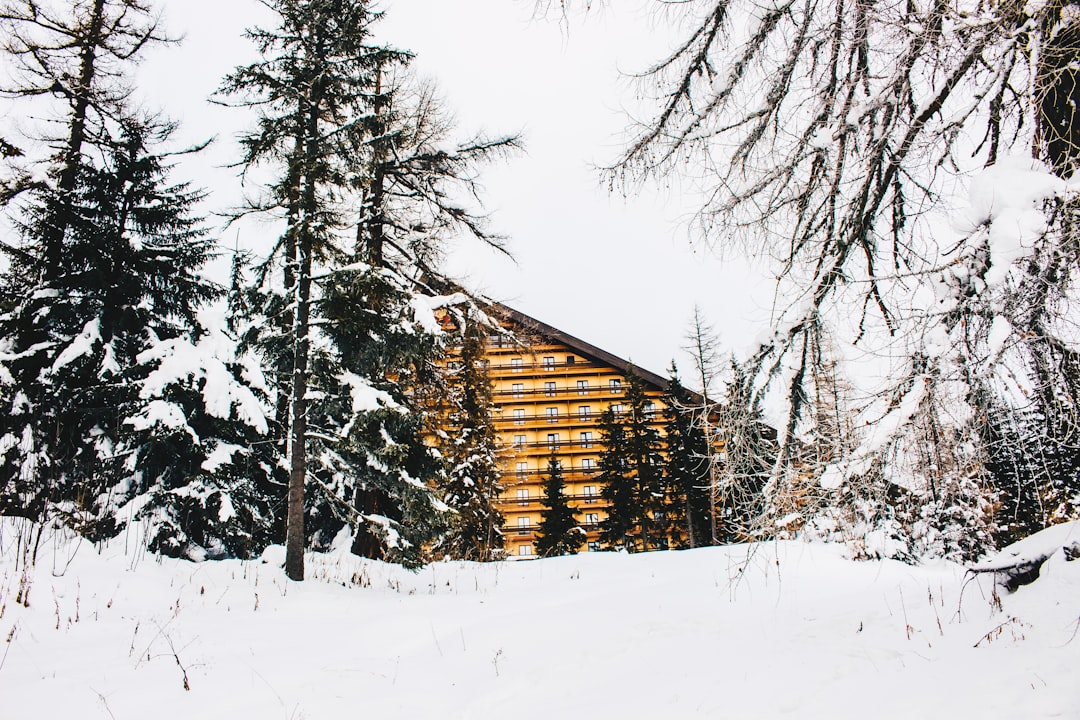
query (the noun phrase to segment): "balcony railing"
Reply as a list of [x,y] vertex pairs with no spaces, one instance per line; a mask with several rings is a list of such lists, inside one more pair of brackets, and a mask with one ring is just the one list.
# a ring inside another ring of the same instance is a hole
[[[501,472],[502,477],[519,477],[523,479],[532,476],[545,476],[549,474],[549,468],[543,468],[541,469],[527,469],[523,470],[515,469],[506,470]],[[597,466],[589,467],[564,467],[560,467],[560,472],[565,476],[569,474],[578,475],[591,475],[596,473],[600,470]]]
[[571,398],[594,396],[608,397],[622,395],[626,392],[622,387],[611,388],[596,386],[585,388],[572,387],[529,389],[518,389],[500,390],[493,392],[493,396],[499,398],[506,398],[506,397],[523,399],[537,397],[558,397]]
[[594,449],[597,444],[598,440],[594,438],[589,440],[566,440],[510,443],[509,447],[522,450],[541,448],[549,450],[554,450],[571,449],[579,447],[583,449]]
[[600,415],[599,413],[561,413],[557,415],[549,415],[545,413],[537,413],[518,415],[508,415],[504,412],[500,413],[496,413],[495,419],[500,422],[513,421],[523,425],[526,422],[535,422],[544,421],[552,423],[568,421],[582,423],[580,422],[592,423],[598,420]]
[[519,364],[505,363],[491,363],[488,367],[489,371],[506,372],[520,372],[538,370],[549,372],[557,370],[570,368],[579,369],[593,369],[597,367],[603,367],[587,361],[581,360],[573,362],[555,362],[547,363],[542,361],[538,362],[523,362]]

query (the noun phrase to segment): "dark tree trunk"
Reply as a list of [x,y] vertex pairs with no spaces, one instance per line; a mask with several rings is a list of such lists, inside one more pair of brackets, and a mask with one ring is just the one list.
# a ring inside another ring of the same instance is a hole
[[69,127],[69,136],[65,145],[57,192],[57,203],[49,214],[49,221],[44,234],[45,277],[55,277],[59,271],[63,254],[63,243],[73,205],[73,199],[86,131],[86,121],[90,104],[91,86],[96,76],[96,60],[104,19],[105,0],[95,0],[80,56],[80,65],[77,86],[72,89],[74,100]]

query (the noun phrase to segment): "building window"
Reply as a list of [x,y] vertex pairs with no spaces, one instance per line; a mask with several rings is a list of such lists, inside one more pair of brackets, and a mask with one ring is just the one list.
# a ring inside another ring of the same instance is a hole
[[556,392],[556,382],[545,382],[545,394],[548,396],[555,396]]
[[583,470],[591,471],[594,467],[594,459],[590,458],[585,458],[581,460],[582,465],[581,466]]
[[547,433],[547,439],[548,447],[553,450],[559,447],[559,433]]
[[599,525],[599,517],[598,513],[585,513],[585,526],[595,527]]
[[601,543],[598,541],[589,541],[588,544],[588,552],[597,552],[601,551]]
[[593,435],[592,432],[582,432],[580,435],[580,441],[581,447],[587,449],[592,447],[592,439]]
[[588,420],[590,416],[591,412],[591,406],[578,406],[578,413],[579,417],[583,420]]
[[567,355],[566,358],[566,364],[568,365],[572,365],[576,363],[576,357],[573,355]]
[[524,383],[512,383],[512,393],[514,398],[520,398],[524,396]]
[[577,384],[578,395],[587,395],[589,392],[588,384],[588,380],[578,380],[576,384]]
[[610,408],[613,414],[617,416],[623,414],[623,408],[621,404],[611,404]]
[[654,416],[656,412],[655,405],[653,401],[646,401],[643,407],[646,417],[650,417]]
[[621,379],[610,379],[609,382],[609,389],[612,394],[617,394],[621,392]]
[[458,361],[447,361],[447,369],[451,371],[457,371],[461,367],[461,363]]
[[511,358],[510,363],[512,372],[518,373],[522,372],[522,358]]
[[526,444],[526,435],[522,434],[515,434],[513,445],[518,448],[523,448]]
[[523,477],[527,474],[528,466],[528,462],[522,461],[516,463],[516,472],[519,477]]
[[518,556],[533,556],[533,549],[531,545],[521,545],[518,549]]
[[555,360],[554,356],[544,356],[543,359],[543,369],[547,371],[554,370],[555,366]]
[[518,535],[525,535],[529,532],[530,524],[531,526],[530,518],[527,516],[517,517]]
[[514,424],[519,425],[523,425],[525,421],[525,409],[513,409]]
[[558,421],[558,408],[552,407],[546,408],[547,422],[554,423]]
[[585,497],[585,502],[588,504],[592,504],[596,502],[597,494],[597,486],[593,485],[586,485],[583,489],[583,493]]
[[518,503],[521,505],[527,505],[529,501],[529,491],[526,487],[522,489],[517,489],[516,494]]

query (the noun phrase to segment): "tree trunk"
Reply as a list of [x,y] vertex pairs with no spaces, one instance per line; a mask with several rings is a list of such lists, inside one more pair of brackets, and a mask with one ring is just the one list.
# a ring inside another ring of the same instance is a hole
[[81,52],[78,85],[73,89],[74,101],[69,127],[69,136],[64,149],[62,166],[57,189],[58,201],[50,213],[51,217],[46,229],[44,253],[46,277],[55,277],[59,270],[63,254],[63,244],[73,203],[73,198],[86,130],[86,120],[90,102],[90,87],[96,75],[96,52],[101,41],[105,0],[95,0]]
[[286,575],[293,580],[300,581],[304,579],[304,496],[306,477],[307,382],[308,378],[309,332],[312,248],[310,238],[304,237],[299,245],[300,263],[297,286],[295,317],[294,357],[292,383],[292,406],[290,436],[290,471],[288,493],[286,548]]
[[299,259],[296,276],[293,377],[292,382],[292,408],[290,432],[290,470],[288,496],[286,546],[286,574],[291,580],[300,581],[304,579],[304,494],[306,479],[307,390],[310,343],[310,307],[312,280],[312,259],[315,239],[313,235],[312,224],[317,205],[316,188],[316,174],[321,98],[320,90],[316,85],[309,96],[304,133],[305,164],[303,170],[303,189],[300,195],[300,210],[296,230],[295,251]]

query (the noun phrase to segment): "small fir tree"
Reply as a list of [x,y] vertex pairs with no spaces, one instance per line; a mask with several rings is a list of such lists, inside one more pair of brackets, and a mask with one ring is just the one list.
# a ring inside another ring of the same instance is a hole
[[539,528],[539,535],[536,545],[538,555],[547,557],[577,553],[584,538],[584,532],[578,525],[574,511],[570,506],[565,494],[566,487],[561,468],[561,464],[553,451],[548,463],[548,470],[544,485],[542,504],[545,509],[542,513]]
[[599,472],[597,479],[601,486],[601,496],[607,504],[607,515],[600,523],[600,541],[607,547],[633,550],[633,533],[636,521],[635,497],[633,480],[629,473],[629,460],[624,426],[609,407],[600,416],[598,428],[602,449],[598,464]]
[[633,372],[633,368],[628,368],[623,418],[625,431],[627,459],[633,480],[636,522],[641,550],[666,549],[668,540],[667,519],[665,513],[660,432],[655,426],[658,416],[652,402],[647,397],[643,380]]
[[667,547],[668,537],[664,493],[660,433],[654,426],[657,412],[646,395],[643,381],[629,367],[626,374],[626,389],[622,410],[618,413],[609,408],[601,414],[599,429],[604,448],[600,458],[600,480],[604,485],[601,495],[609,503],[608,516],[601,524],[601,538],[609,546],[645,550]]

